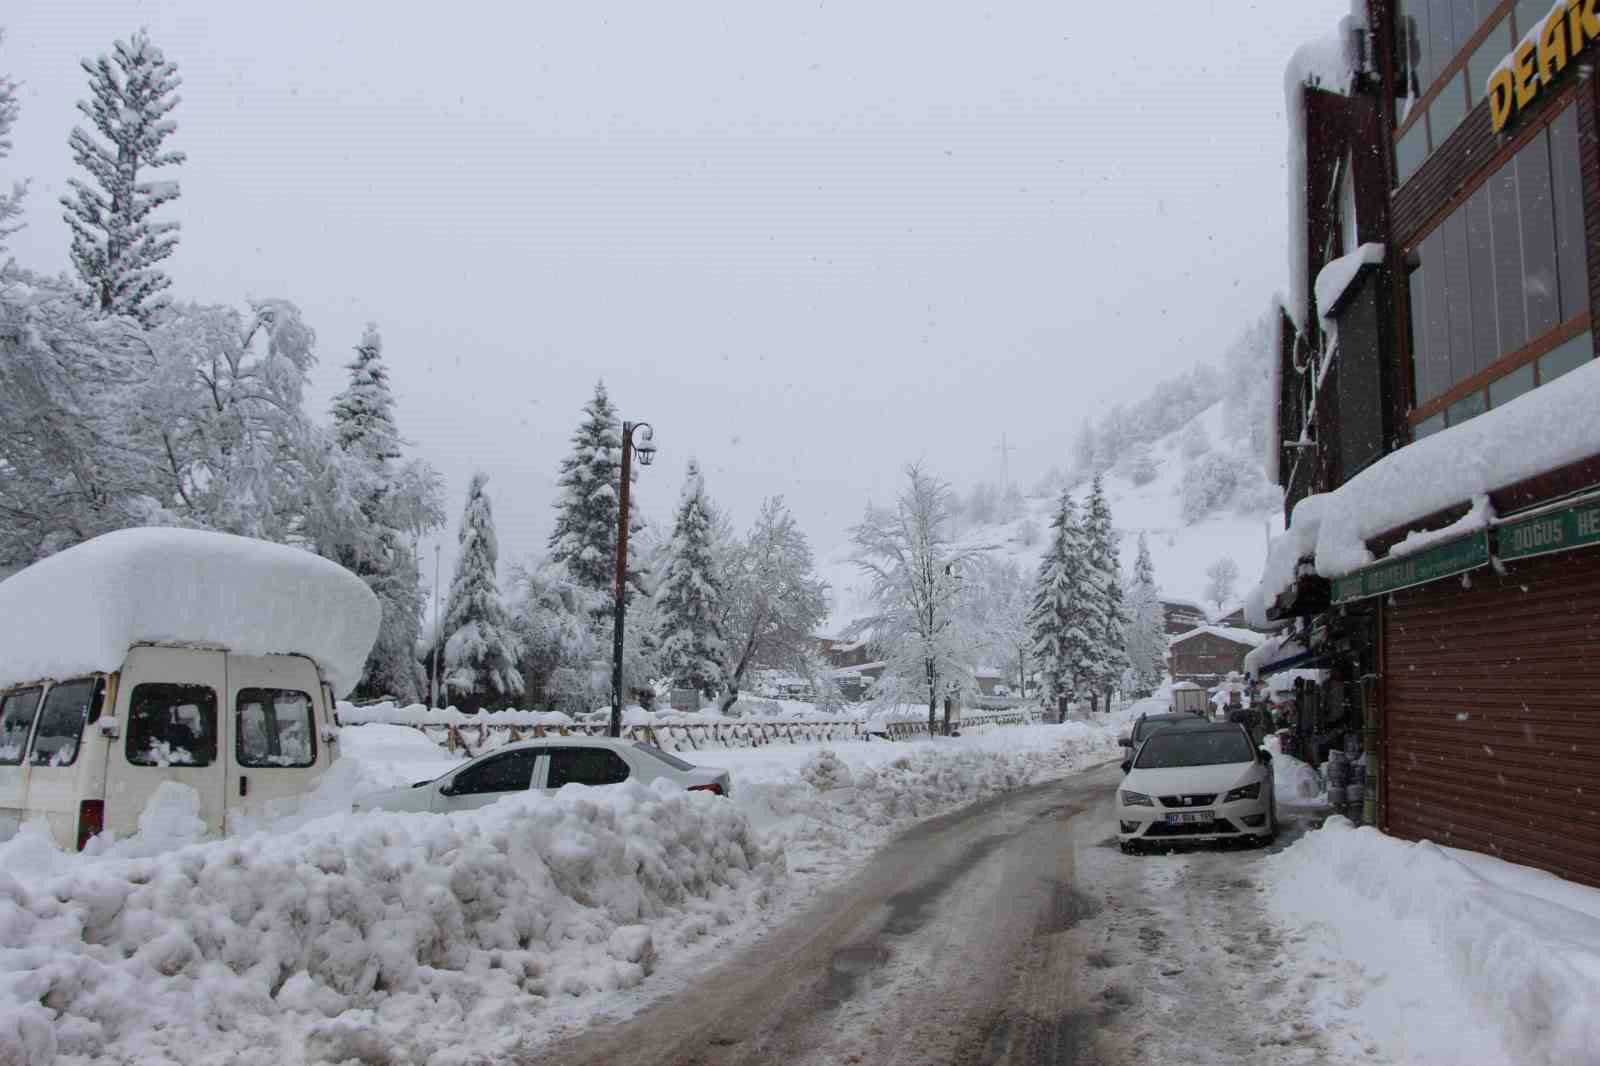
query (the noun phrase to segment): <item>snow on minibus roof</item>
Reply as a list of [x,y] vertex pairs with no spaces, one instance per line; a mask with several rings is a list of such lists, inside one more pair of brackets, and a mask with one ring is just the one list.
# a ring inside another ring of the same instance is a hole
[[381,608],[366,583],[335,563],[298,548],[214,532],[175,528],[132,528],[109,533],[57,553],[0,582],[0,687],[43,678],[60,678],[119,668],[129,648],[141,642],[217,647],[243,655],[302,654],[315,660],[339,697],[356,685],[377,633]]

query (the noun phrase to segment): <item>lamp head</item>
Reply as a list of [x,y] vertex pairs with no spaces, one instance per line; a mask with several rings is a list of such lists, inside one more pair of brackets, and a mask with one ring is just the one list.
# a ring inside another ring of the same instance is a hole
[[635,446],[635,451],[642,466],[648,466],[652,464],[657,449],[653,442],[653,428],[646,424],[642,424],[637,428],[641,430],[639,442]]

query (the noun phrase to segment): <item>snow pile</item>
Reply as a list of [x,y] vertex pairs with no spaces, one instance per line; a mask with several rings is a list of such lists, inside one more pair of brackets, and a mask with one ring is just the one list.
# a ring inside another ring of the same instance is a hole
[[1386,257],[1386,246],[1381,243],[1368,243],[1346,255],[1329,261],[1319,272],[1315,280],[1313,290],[1320,316],[1333,343],[1337,344],[1337,321],[1332,312],[1340,303],[1352,284],[1362,273],[1365,268],[1380,265]]
[[1469,511],[1458,520],[1438,529],[1413,531],[1390,549],[1387,557],[1396,558],[1415,553],[1437,544],[1489,528],[1496,518],[1496,512],[1487,494],[1473,497]]
[[486,1061],[513,1057],[529,1019],[551,1000],[603,994],[639,984],[659,958],[768,906],[784,859],[755,841],[742,811],[718,797],[624,785],[523,796],[457,815],[346,814],[314,823],[291,835],[264,835],[189,846],[154,859],[78,860],[74,869],[20,882],[9,861],[0,877],[0,1062],[22,1066],[83,1062],[112,1053],[136,1061],[275,1063],[311,1061]]
[[378,631],[379,602],[363,581],[333,562],[297,548],[213,532],[175,528],[134,528],[108,533],[53,555],[0,582],[0,617],[13,620],[0,643],[0,686],[47,677],[60,678],[119,668],[130,645],[140,642],[173,643],[215,647],[246,655],[293,653],[312,657],[340,696],[356,685]]
[[1320,774],[1310,764],[1283,752],[1277,735],[1270,735],[1264,739],[1262,747],[1271,753],[1275,797],[1280,804],[1299,806],[1322,806],[1327,804],[1326,786]]
[[[1596,397],[1600,395],[1600,361],[1596,359],[1504,405],[1390,453],[1333,492],[1305,497],[1294,509],[1289,530],[1273,541],[1261,580],[1246,603],[1252,623],[1264,618],[1265,607],[1293,583],[1301,558],[1312,558],[1317,573],[1328,578],[1340,577],[1375,561],[1365,542],[1405,524],[1471,501],[1474,509],[1449,531],[1468,532],[1494,520],[1486,496],[1543,472],[1600,454],[1600,421],[1591,417]],[[1415,550],[1445,536],[1442,530],[1411,540],[1406,550]]]
[[1428,843],[1405,843],[1337,817],[1264,864],[1272,908],[1284,923],[1301,927],[1311,915],[1326,927],[1285,946],[1297,954],[1320,951],[1324,956],[1298,962],[1301,970],[1345,971],[1345,988],[1323,980],[1310,985],[1326,1018],[1358,1013],[1362,1027],[1391,1051],[1431,1052],[1428,1061],[1495,1062],[1557,1066],[1594,1062],[1600,1043],[1600,890],[1579,886],[1529,868]]

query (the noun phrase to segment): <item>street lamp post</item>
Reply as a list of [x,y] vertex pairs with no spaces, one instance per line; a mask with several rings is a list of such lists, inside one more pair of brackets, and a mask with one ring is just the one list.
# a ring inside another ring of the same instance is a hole
[[656,449],[653,443],[653,429],[649,424],[624,422],[622,429],[622,446],[619,501],[619,517],[617,543],[612,676],[612,709],[609,736],[621,737],[623,701],[623,657],[629,521],[629,494],[631,475],[631,457],[635,447],[633,435],[636,430],[643,430],[637,448],[640,465],[651,466]]

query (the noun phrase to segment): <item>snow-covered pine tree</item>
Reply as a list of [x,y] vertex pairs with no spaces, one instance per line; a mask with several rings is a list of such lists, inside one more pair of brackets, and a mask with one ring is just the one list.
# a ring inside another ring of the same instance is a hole
[[[0,74],[0,161],[9,156],[13,145],[8,135],[20,111],[20,104],[17,98],[18,82]],[[21,215],[21,203],[28,185],[26,181],[14,182],[9,193],[0,192],[0,253],[5,252],[5,239],[20,228],[22,224],[11,221]],[[4,42],[4,31],[0,29],[0,43]]]
[[726,649],[716,624],[722,612],[723,592],[714,553],[713,532],[715,518],[698,463],[690,459],[664,569],[655,597],[660,623],[660,661],[676,685],[695,689],[709,698],[713,697],[722,678]]
[[496,583],[498,548],[490,502],[485,490],[487,475],[479,471],[472,476],[458,537],[459,551],[450,590],[444,628],[445,685],[456,705],[469,712],[506,702],[524,692],[524,680],[516,665],[522,649],[511,626]]
[[1150,696],[1160,684],[1166,669],[1167,642],[1162,609],[1153,573],[1153,563],[1145,536],[1141,531],[1127,603],[1126,645],[1130,664],[1128,673],[1131,690],[1136,697]]
[[177,181],[140,179],[147,170],[184,163],[183,152],[163,150],[163,144],[177,127],[170,114],[179,102],[177,69],[142,31],[114,45],[113,54],[80,64],[88,76],[91,98],[76,105],[108,144],[103,144],[79,126],[68,138],[74,161],[88,173],[90,182],[69,178],[71,193],[60,198],[72,233],[71,260],[88,290],[88,302],[102,313],[130,316],[147,325],[170,279],[155,265],[170,256],[178,242],[177,221],[157,222],[150,217],[156,209],[180,196]]
[[424,597],[414,545],[416,538],[444,522],[436,473],[418,461],[402,465],[402,443],[393,414],[394,404],[377,325],[369,323],[348,365],[349,385],[332,400],[333,431],[346,463],[346,481],[354,495],[355,513],[336,543],[319,546],[348,569],[362,577],[379,597],[383,615],[378,637],[369,656],[358,692],[367,696],[391,695],[405,702],[417,701],[422,690],[415,650],[420,630]]
[[1033,652],[1044,686],[1043,699],[1055,703],[1064,719],[1069,703],[1088,682],[1092,665],[1093,640],[1085,616],[1088,551],[1084,531],[1069,493],[1063,491],[1056,517],[1052,520],[1050,543],[1040,563],[1030,618],[1033,634]]
[[1109,711],[1112,691],[1122,678],[1129,665],[1125,639],[1127,612],[1123,587],[1117,538],[1111,513],[1105,493],[1103,475],[1097,473],[1093,479],[1085,520],[1085,529],[1089,550],[1089,563],[1097,592],[1097,624],[1091,635],[1095,636],[1094,671],[1095,691],[1104,698],[1104,709]]
[[[558,480],[557,520],[549,542],[549,559],[565,566],[580,585],[600,592],[614,590],[621,452],[621,426],[602,382],[598,382],[592,399],[584,406],[584,418],[571,438],[572,452],[561,462]],[[634,561],[633,540],[642,525],[630,498],[630,534],[629,587],[634,594],[642,590],[642,577]],[[610,617],[611,600],[604,600],[604,616]]]

